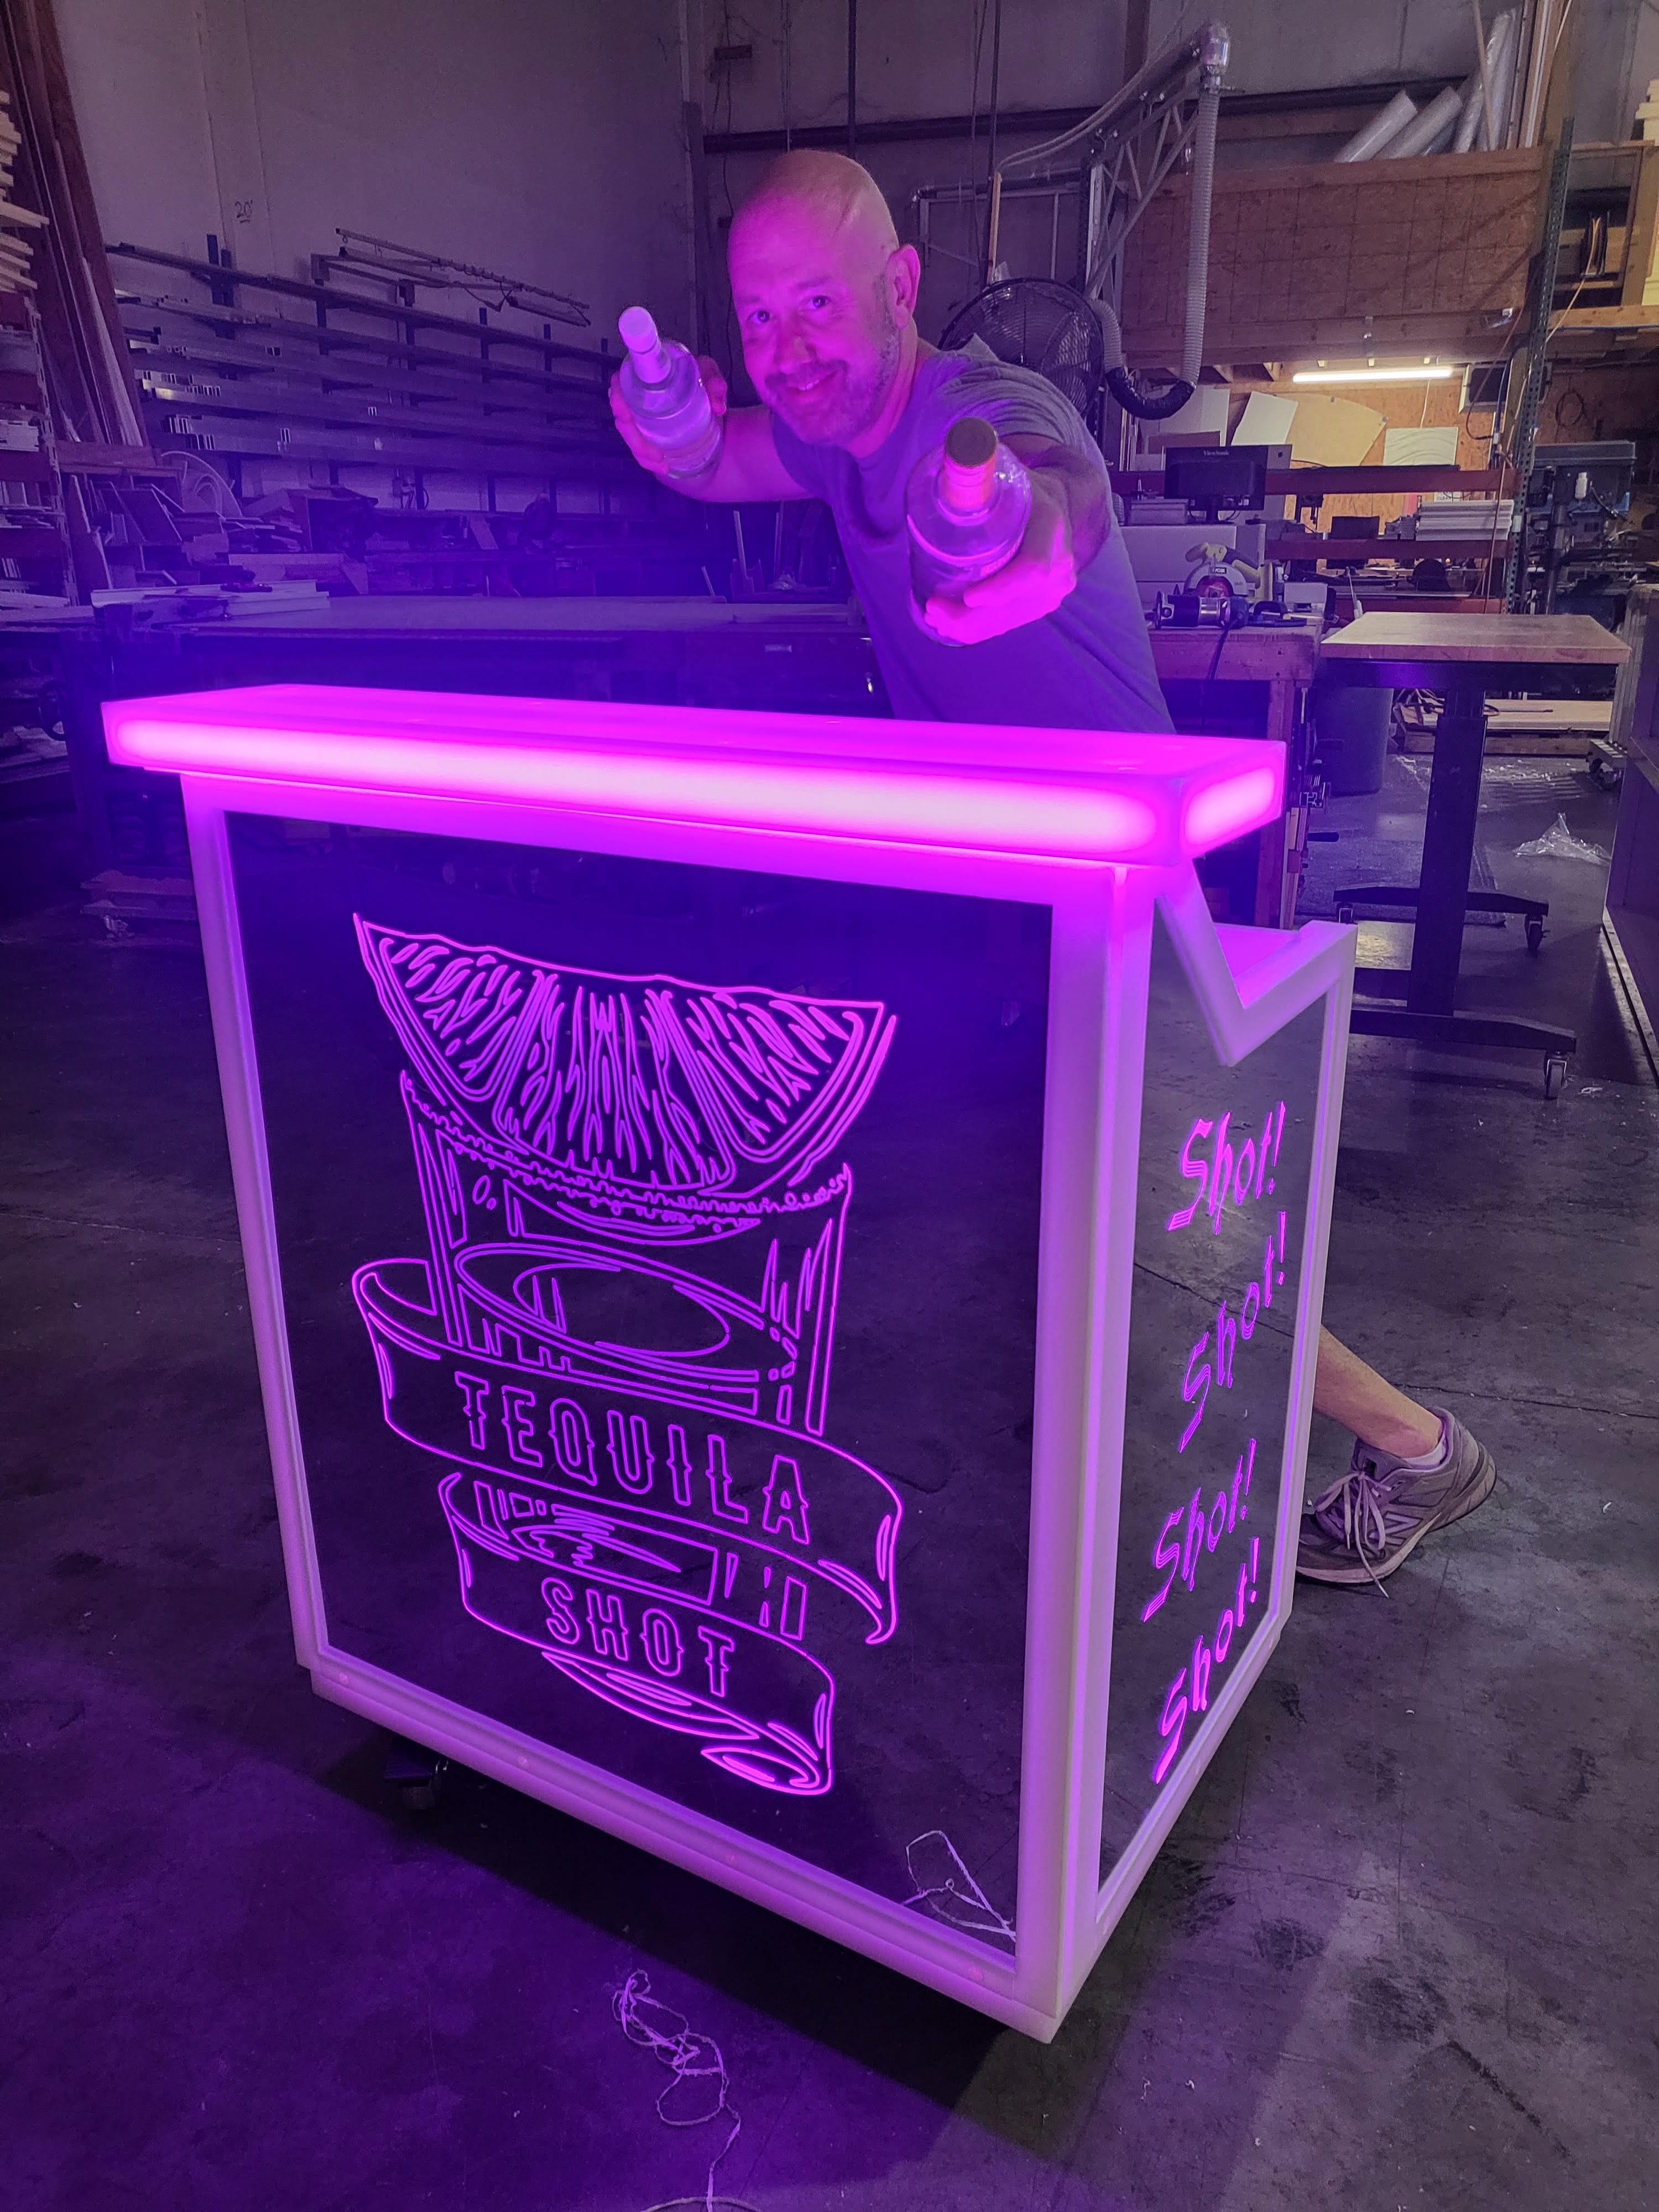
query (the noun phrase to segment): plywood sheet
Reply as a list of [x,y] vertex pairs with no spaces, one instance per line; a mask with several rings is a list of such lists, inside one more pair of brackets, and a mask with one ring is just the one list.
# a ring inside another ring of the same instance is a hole
[[1384,427],[1384,416],[1375,409],[1334,393],[1306,392],[1297,403],[1291,438],[1292,460],[1328,466],[1361,465]]
[[1231,442],[1235,446],[1273,446],[1293,443],[1293,428],[1299,400],[1261,392],[1251,392]]
[[[1215,362],[1279,358],[1371,327],[1380,343],[1399,342],[1408,329],[1431,322],[1443,337],[1485,329],[1484,316],[1524,308],[1528,264],[1538,223],[1543,152],[1536,149],[1468,155],[1443,155],[1386,163],[1312,164],[1300,168],[1226,173],[1218,179],[1212,216],[1206,356]],[[1126,248],[1122,321],[1128,358],[1134,363],[1160,362],[1178,355],[1183,313],[1191,184],[1183,177],[1169,180],[1132,234]]]
[[1382,459],[1385,465],[1411,466],[1456,466],[1458,459],[1459,425],[1453,424],[1389,427],[1385,429]]

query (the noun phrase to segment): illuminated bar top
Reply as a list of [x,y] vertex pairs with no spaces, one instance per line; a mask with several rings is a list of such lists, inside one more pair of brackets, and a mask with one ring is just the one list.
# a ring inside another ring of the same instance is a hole
[[622,817],[741,826],[1091,863],[1176,866],[1274,819],[1283,806],[1283,750],[1252,740],[919,723],[884,720],[732,713],[649,705],[283,685],[108,702],[104,713],[110,757],[134,768],[443,799],[509,801],[599,811]]

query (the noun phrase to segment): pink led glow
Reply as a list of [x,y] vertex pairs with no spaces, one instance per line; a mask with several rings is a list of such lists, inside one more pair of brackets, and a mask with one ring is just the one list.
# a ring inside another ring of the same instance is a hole
[[1179,1754],[1188,1717],[1205,1712],[1211,1704],[1210,1686],[1212,1672],[1226,1665],[1236,1632],[1244,1627],[1247,1608],[1259,1601],[1260,1538],[1251,1538],[1248,1559],[1239,1565],[1237,1584],[1229,1606],[1221,1612],[1211,1642],[1200,1636],[1194,1640],[1189,1660],[1177,1672],[1168,1688],[1157,1725],[1164,1747],[1152,1769],[1153,1784],[1161,1786]]
[[104,714],[111,757],[131,766],[335,788],[538,805],[558,809],[1090,860],[1173,865],[1271,817],[1279,806],[1280,775],[1255,741],[720,713],[690,708],[284,686],[108,704]]
[[[477,1623],[537,1650],[563,1677],[635,1723],[695,1741],[703,1758],[748,1785],[797,1797],[833,1788],[836,1678],[824,1661],[854,1632],[869,1645],[890,1641],[898,1626],[895,1540],[903,1508],[886,1478],[825,1434],[851,1169],[830,1164],[876,1085],[897,1024],[883,1004],[564,969],[495,945],[398,930],[357,915],[358,950],[410,1065],[400,1084],[428,1235],[425,1252],[359,1267],[353,1291],[374,1348],[386,1425],[445,1468],[437,1492],[455,1547],[464,1607]],[[622,1279],[647,1301],[636,1340],[592,1287]],[[591,1109],[599,1091],[613,1100],[614,1122]]]
[[1276,818],[1282,807],[1282,763],[1276,750],[1271,754],[1271,765],[1260,765],[1196,793],[1187,803],[1182,822],[1182,834],[1187,851],[1195,855]]

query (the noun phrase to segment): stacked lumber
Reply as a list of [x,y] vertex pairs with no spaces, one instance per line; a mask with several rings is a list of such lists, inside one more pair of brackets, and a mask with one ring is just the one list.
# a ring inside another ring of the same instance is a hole
[[32,290],[35,288],[29,270],[33,243],[30,233],[46,227],[46,217],[14,204],[13,164],[22,143],[10,112],[9,94],[0,89],[0,290]]

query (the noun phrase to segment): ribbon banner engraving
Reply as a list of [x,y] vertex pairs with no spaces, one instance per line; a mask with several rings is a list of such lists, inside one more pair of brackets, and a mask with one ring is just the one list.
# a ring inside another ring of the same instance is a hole
[[638,1722],[693,1739],[703,1757],[745,1784],[796,1796],[833,1788],[836,1646],[884,1644],[898,1626],[895,1565],[901,1501],[885,1476],[825,1438],[844,1237],[854,1184],[840,1148],[877,1082],[896,1024],[882,1004],[569,969],[494,947],[395,930],[356,916],[361,955],[406,1061],[400,1081],[428,1250],[361,1267],[352,1288],[375,1355],[386,1424],[441,1468],[436,1492],[455,1550],[461,1601],[474,1620],[531,1647],[569,1681]]

